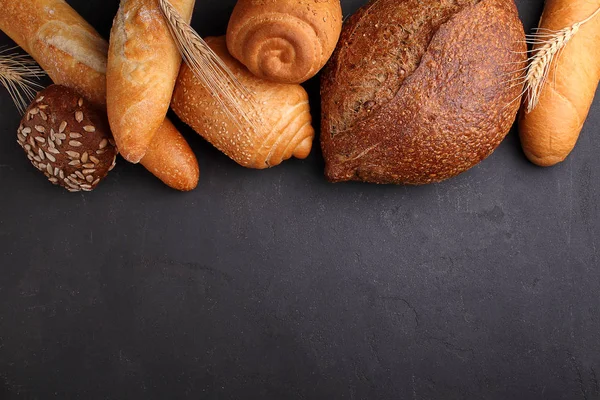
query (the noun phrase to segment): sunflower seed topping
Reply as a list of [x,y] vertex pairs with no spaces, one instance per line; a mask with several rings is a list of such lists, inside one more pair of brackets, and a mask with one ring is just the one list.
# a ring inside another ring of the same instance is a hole
[[83,112],[79,111],[76,111],[75,116],[76,121],[79,123],[81,123],[82,122],[84,117]]
[[83,127],[84,131],[89,132],[94,132],[96,131],[95,127],[91,125],[88,125]]
[[61,123],[59,127],[59,133],[63,133],[65,130],[67,126],[67,122],[65,121],[61,122]]
[[73,147],[79,147],[83,144],[80,142],[75,140],[71,140],[70,142],[69,140],[69,145]]

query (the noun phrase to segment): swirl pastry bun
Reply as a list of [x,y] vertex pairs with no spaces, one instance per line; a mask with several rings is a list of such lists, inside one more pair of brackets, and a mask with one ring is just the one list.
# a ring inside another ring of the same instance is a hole
[[228,25],[227,36],[227,45],[230,53],[241,62],[255,75],[264,79],[282,83],[302,83],[316,75],[326,63],[335,49],[342,27],[342,12],[339,0],[282,0],[278,1],[254,0],[238,0]]

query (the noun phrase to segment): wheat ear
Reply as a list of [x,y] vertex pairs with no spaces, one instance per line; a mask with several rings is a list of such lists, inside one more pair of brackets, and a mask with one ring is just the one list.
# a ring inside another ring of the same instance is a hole
[[527,36],[527,43],[537,47],[533,56],[529,58],[530,64],[525,77],[525,88],[526,98],[525,102],[526,108],[526,113],[532,112],[538,104],[540,96],[549,74],[553,60],[558,56],[568,43],[584,24],[588,22],[600,13],[600,7],[594,13],[585,19],[561,30],[551,30],[543,28],[538,28],[535,33]]
[[43,87],[33,79],[39,79],[39,78],[45,75],[39,66],[28,56],[17,53],[11,52],[15,48],[0,48],[0,84],[5,87],[15,105],[21,114],[23,114],[28,104],[36,94],[37,90]]
[[249,119],[249,110],[254,110],[253,100],[249,91],[236,77],[221,59],[183,18],[168,0],[159,0],[159,4],[172,36],[178,47],[183,59],[198,79],[218,102],[228,117],[241,129],[248,127],[255,129],[254,122]]

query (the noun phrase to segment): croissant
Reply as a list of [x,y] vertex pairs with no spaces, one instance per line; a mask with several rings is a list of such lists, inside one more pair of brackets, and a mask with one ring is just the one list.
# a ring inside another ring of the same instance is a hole
[[301,83],[316,75],[332,55],[340,35],[343,21],[340,0],[280,0],[276,1],[258,0],[238,0],[230,19],[227,31],[227,45],[230,53],[258,77],[280,83]]
[[224,37],[212,37],[205,39],[207,43],[231,70],[236,77],[252,94],[252,102],[245,102],[241,104],[252,124],[237,123],[229,117],[211,94],[194,75],[187,65],[182,66],[175,89],[171,105],[178,117],[225,154],[242,166],[250,168],[263,169],[278,165],[283,161],[293,157],[305,159],[311,151],[314,134],[307,93],[300,85],[268,82],[254,76],[228,53]]

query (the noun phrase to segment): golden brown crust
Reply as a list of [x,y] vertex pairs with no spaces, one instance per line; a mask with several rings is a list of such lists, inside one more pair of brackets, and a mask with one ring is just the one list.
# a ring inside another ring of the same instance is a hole
[[[472,5],[470,1],[438,2],[433,0],[417,1],[378,0],[369,4],[345,26],[339,46],[325,72],[322,83],[323,112],[321,141],[326,164],[326,177],[332,181],[358,180],[379,183],[425,184],[447,179],[467,170],[491,154],[508,132],[518,111],[520,87],[508,85],[504,82],[518,76],[516,65],[525,66],[525,56],[516,52],[525,50],[523,28],[512,0],[484,0]],[[423,15],[413,44],[410,28],[387,31],[389,25],[402,27],[402,20],[410,21],[415,16]],[[384,59],[391,48],[401,42],[407,47],[426,49],[419,55],[412,50],[399,52],[395,59]],[[369,70],[368,76],[359,68],[358,60],[365,55],[366,62],[387,64]],[[348,105],[344,98],[349,98],[357,104],[357,110],[348,111]],[[384,69],[391,63],[401,71],[396,75]],[[443,4],[452,4],[450,15]]]
[[0,28],[33,57],[55,82],[74,88],[92,102],[98,104],[105,104],[105,88],[106,54],[108,47],[106,41],[65,2],[60,0],[0,0]]
[[331,56],[339,37],[342,25],[342,12],[339,0],[281,0],[277,1],[263,0],[239,0],[235,7],[228,26],[227,35],[227,43],[230,53],[258,77],[276,82],[287,83],[302,83],[317,74]]
[[[570,154],[576,144],[594,98],[600,77],[600,62],[599,53],[591,49],[597,49],[600,42],[600,15],[585,23],[561,51],[560,56],[553,62],[548,75],[548,80],[542,91],[538,105],[531,113],[527,114],[522,109],[519,121],[519,132],[525,155],[534,163],[541,166],[551,166],[561,162]],[[565,0],[547,0],[540,24],[541,28],[559,30],[570,26],[587,18],[600,7],[600,0],[581,1]]]
[[[108,45],[90,25],[63,0],[0,0],[0,28],[33,57],[45,70],[55,83],[64,85],[79,92],[100,109],[106,109],[106,78],[105,74],[107,58]],[[146,154],[153,160],[163,160],[163,163],[151,162],[144,163],[149,171],[160,179],[170,187],[182,190],[189,190],[190,184],[196,177],[192,173],[180,179],[169,179],[180,175],[177,171],[164,171],[163,168],[174,168],[169,158],[175,155],[175,159],[188,162],[187,166],[174,166],[180,171],[193,172],[197,167],[197,159],[188,157],[192,150],[182,144],[186,141],[181,136],[174,140],[175,136],[170,128],[163,131],[163,127],[170,125],[167,121],[156,133],[151,148],[157,154]]]
[[[154,135],[165,119],[181,63],[181,57],[162,14],[157,0],[125,0],[121,3],[112,27],[107,70],[107,108],[110,125],[121,154],[127,160],[134,163],[139,162],[146,152]],[[195,0],[171,0],[171,4],[177,9],[184,19],[190,20]]]
[[281,84],[265,81],[254,76],[228,53],[224,37],[205,39],[208,44],[232,71],[238,79],[252,94],[258,109],[254,112],[245,106],[248,116],[256,124],[256,129],[241,129],[235,125],[215,102],[214,98],[196,78],[191,70],[186,65],[182,66],[173,97],[172,107],[179,117],[212,144],[241,165],[250,168],[262,169],[275,166],[292,157],[303,158],[309,156],[314,136],[307,93],[300,85],[290,84]]
[[[165,119],[158,132],[161,136],[161,140],[153,140],[150,145],[146,154],[142,159],[140,163],[147,169],[155,174],[159,179],[172,188],[182,191],[191,191],[197,187],[199,179],[199,169],[196,157],[186,141],[169,119]],[[170,146],[164,146],[164,143],[170,143]]]

